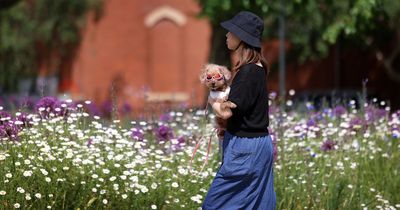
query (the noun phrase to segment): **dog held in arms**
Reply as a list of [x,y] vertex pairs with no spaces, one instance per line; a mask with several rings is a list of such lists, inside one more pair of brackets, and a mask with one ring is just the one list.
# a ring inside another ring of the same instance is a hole
[[[227,100],[229,93],[230,89],[231,73],[225,66],[214,64],[206,64],[202,69],[200,76],[201,83],[206,85],[209,90],[209,97],[218,101],[222,102]],[[227,121],[221,118],[216,117],[217,131],[217,135],[219,139],[223,139],[226,127]]]

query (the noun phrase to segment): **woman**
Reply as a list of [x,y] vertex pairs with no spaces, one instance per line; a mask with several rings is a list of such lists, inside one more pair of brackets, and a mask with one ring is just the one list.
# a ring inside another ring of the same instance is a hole
[[253,210],[257,209],[264,210],[270,210],[275,209],[276,202],[273,179],[273,144],[268,132],[269,119],[268,114],[268,93],[266,88],[267,64],[261,53],[261,37],[263,30],[263,22],[261,18],[250,12],[244,11],[239,13],[230,20],[221,23],[222,27],[228,30],[227,36],[227,47],[235,53],[239,59],[232,71],[234,76],[227,101],[221,102],[209,99],[209,103],[212,105],[214,113],[220,118],[227,119],[227,126],[223,142],[223,161],[205,198],[202,208],[204,210],[232,210],[245,209]]

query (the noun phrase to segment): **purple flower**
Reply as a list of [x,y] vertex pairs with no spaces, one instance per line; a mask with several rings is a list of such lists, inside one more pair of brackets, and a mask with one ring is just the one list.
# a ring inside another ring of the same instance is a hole
[[101,110],[102,112],[104,117],[112,118],[111,117],[111,115],[113,111],[113,104],[111,100],[107,100],[103,102],[101,106]]
[[276,98],[277,94],[275,91],[271,91],[273,92],[270,92],[269,97],[272,101],[273,100]]
[[400,137],[399,134],[399,132],[393,132],[392,135],[393,138],[397,138],[396,139]]
[[316,121],[312,118],[308,120],[306,124],[308,127],[315,126],[316,125]]
[[359,130],[360,128],[363,132],[364,131],[366,130],[368,126],[367,122],[363,119],[359,117],[354,117],[356,118],[352,118],[349,123],[350,127],[354,130]]
[[[44,97],[39,100],[36,104],[35,108],[38,113],[44,118],[48,118],[49,117],[50,113],[52,113],[59,116],[63,114],[63,110],[61,106],[61,103],[57,98],[49,96],[48,97]],[[43,108],[46,110],[41,111],[38,109]]]
[[340,116],[346,113],[347,112],[346,108],[340,105],[339,105],[335,107],[334,107],[332,111],[333,115],[336,116]]
[[186,140],[184,136],[182,136],[177,139],[175,140],[177,141],[173,141],[173,150],[179,150],[183,148],[186,143],[185,144]]
[[173,131],[171,128],[165,125],[162,125],[156,129],[155,134],[156,137],[158,141],[163,142],[170,140],[174,136]]
[[46,97],[41,98],[38,102],[37,102],[35,107],[37,111],[40,108],[53,108],[54,106],[58,101],[58,99],[54,97],[50,96]]
[[365,111],[366,117],[369,122],[373,122],[378,120],[386,116],[387,115],[387,111],[384,109],[380,109],[373,106],[367,106],[365,109]]
[[178,145],[184,145],[186,141],[186,140],[184,136],[182,136],[177,139],[178,143]]
[[162,114],[159,119],[160,121],[164,122],[168,122],[172,120],[172,117],[170,113],[164,113],[166,114]]
[[316,112],[314,118],[315,118],[319,121],[324,120],[324,117],[322,113]]
[[275,105],[270,105],[269,108],[269,113],[272,115],[277,115],[275,114],[279,113],[279,107]]
[[8,112],[4,111],[0,111],[0,125],[2,125],[6,123],[11,120],[11,116]]
[[144,139],[144,133],[142,129],[134,128],[132,128],[131,131],[131,136],[134,140],[143,141]]
[[21,128],[27,128],[32,126],[32,122],[33,122],[32,118],[27,114],[25,113],[21,113],[20,115],[16,117],[16,121],[20,121],[22,124],[17,127]]
[[3,137],[4,138],[8,137],[7,131],[6,130],[5,125],[0,125],[0,141]]
[[273,140],[273,155],[274,161],[276,161],[278,156],[278,149],[276,140]]
[[93,143],[93,139],[91,137],[89,140],[88,138],[87,146],[90,147]]
[[124,102],[121,107],[120,110],[122,116],[128,115],[131,114],[132,110],[132,107],[129,103],[125,102]]
[[11,122],[7,122],[2,125],[0,125],[0,139],[5,138],[9,138],[11,140],[18,140],[18,132],[19,132],[18,128],[15,124]]
[[307,104],[306,106],[308,111],[312,111],[316,109],[315,108],[314,105],[310,104]]
[[327,140],[323,142],[320,148],[322,148],[320,149],[326,152],[327,151],[333,150],[335,145],[335,142],[331,140]]
[[98,106],[94,103],[89,103],[91,104],[85,104],[85,106],[84,106],[86,111],[92,116],[100,116],[101,118],[102,114],[101,111]]

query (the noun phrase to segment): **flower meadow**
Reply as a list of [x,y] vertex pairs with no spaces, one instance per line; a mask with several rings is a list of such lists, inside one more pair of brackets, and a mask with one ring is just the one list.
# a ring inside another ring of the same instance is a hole
[[[206,116],[203,110],[188,109],[169,111],[158,117],[126,121],[108,120],[90,112],[91,101],[75,102],[71,100],[62,101],[52,97],[45,97],[34,103],[30,112],[22,110],[10,111],[0,107],[0,209],[199,209],[221,161],[221,152],[218,147],[219,143],[214,131],[214,122],[212,113]],[[387,107],[370,103],[357,110],[354,101],[348,104],[317,109],[310,103],[302,103],[285,110],[280,109],[272,103],[270,109],[270,130],[275,146],[275,188],[277,196],[277,209],[400,209],[400,111],[394,111]],[[207,154],[208,138],[212,138],[212,150]],[[200,145],[194,157],[193,153],[197,144]]]

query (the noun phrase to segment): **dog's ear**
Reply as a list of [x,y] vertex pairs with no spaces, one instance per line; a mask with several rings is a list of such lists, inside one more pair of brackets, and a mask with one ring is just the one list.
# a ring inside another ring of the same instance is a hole
[[231,77],[231,73],[228,69],[228,68],[224,66],[221,66],[219,67],[221,72],[224,76],[227,81],[230,81]]
[[205,64],[202,68],[199,77],[201,83],[204,84],[206,79],[206,74],[208,70],[209,66],[209,64]]

